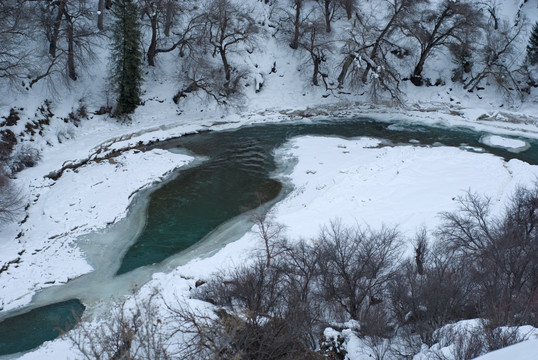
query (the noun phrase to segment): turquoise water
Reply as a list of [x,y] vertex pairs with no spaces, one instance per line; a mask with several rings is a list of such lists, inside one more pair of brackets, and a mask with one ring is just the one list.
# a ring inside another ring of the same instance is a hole
[[[346,137],[366,136],[386,139],[396,144],[416,140],[425,145],[440,143],[450,146],[465,145],[486,148],[478,141],[483,134],[462,128],[452,128],[436,127],[376,121],[369,119],[356,119],[336,122],[329,121],[312,124],[279,124],[257,125],[236,130],[201,134],[172,140],[158,146],[168,148],[179,147],[200,155],[207,156],[209,160],[197,167],[182,171],[177,178],[155,191],[151,196],[146,226],[134,245],[126,253],[117,274],[125,273],[142,266],[158,263],[197,242],[223,222],[276,197],[281,189],[280,184],[269,177],[276,165],[270,152],[292,137],[302,135],[326,135]],[[487,148],[488,152],[507,158],[519,158],[532,164],[538,161],[537,147],[532,148],[518,155],[499,148]]]
[[19,315],[14,316],[0,322],[0,355],[16,353],[34,348],[46,341],[53,340],[62,333],[72,328],[81,316],[85,308],[78,300],[70,300],[63,302],[44,306]]
[[[485,133],[462,128],[448,128],[396,122],[385,122],[362,118],[357,119],[321,121],[311,124],[272,124],[251,126],[228,131],[212,132],[184,137],[158,144],[158,148],[181,148],[209,159],[196,167],[180,170],[175,178],[155,190],[151,195],[145,227],[136,241],[125,254],[116,274],[123,274],[140,267],[160,262],[198,242],[218,226],[238,215],[278,196],[282,188],[279,182],[271,178],[277,166],[271,152],[293,137],[303,135],[318,135],[348,137],[368,136],[387,140],[395,145],[408,143],[413,139],[424,145],[468,146],[484,148],[487,152],[509,159],[517,158],[532,164],[538,164],[538,143],[533,140],[527,140],[532,146],[526,151],[516,154],[503,149],[487,147],[478,141]],[[0,322],[0,355],[31,349],[57,336],[58,332],[54,330],[72,315],[72,305],[82,313],[80,301],[70,300],[69,302],[50,305],[32,310],[25,318],[23,314]]]

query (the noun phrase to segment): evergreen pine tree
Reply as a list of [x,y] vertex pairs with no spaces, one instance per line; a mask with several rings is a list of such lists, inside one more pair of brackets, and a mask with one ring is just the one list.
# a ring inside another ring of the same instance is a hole
[[532,65],[538,64],[538,21],[534,26],[530,37],[528,46],[527,47],[527,57],[529,61]]
[[111,52],[112,70],[111,81],[118,95],[117,106],[117,112],[120,114],[132,113],[140,103],[140,87],[142,80],[142,74],[141,70],[142,62],[142,53],[140,47],[141,35],[140,26],[138,20],[138,10],[137,6],[133,0],[116,0],[113,4],[112,10],[116,19],[112,29],[112,47]]

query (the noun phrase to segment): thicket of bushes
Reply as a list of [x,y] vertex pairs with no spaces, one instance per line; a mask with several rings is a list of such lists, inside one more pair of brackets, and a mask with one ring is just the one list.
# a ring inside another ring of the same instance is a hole
[[[345,355],[341,340],[323,337],[323,331],[328,327],[338,330],[351,327],[354,333],[368,342],[379,358],[412,358],[424,344],[431,345],[448,337],[437,330],[450,323],[465,319],[482,318],[482,326],[471,332],[455,332],[449,337],[455,345],[455,359],[465,359],[522,340],[517,332],[501,330],[500,326],[538,325],[538,187],[518,189],[501,215],[491,215],[489,199],[470,193],[460,199],[457,211],[442,213],[443,224],[430,235],[421,230],[414,241],[416,254],[411,258],[402,257],[404,240],[395,228],[372,229],[345,226],[335,221],[322,230],[317,240],[291,242],[281,238],[279,228],[264,217],[259,218],[260,234],[265,243],[263,254],[251,263],[217,274],[209,281],[192,292],[193,297],[212,304],[213,311],[192,309],[181,306],[167,306],[168,316],[164,328],[173,329],[159,352],[169,358],[216,359],[343,359]],[[128,328],[135,332],[140,325],[134,327],[124,315],[115,354],[128,354],[133,341],[124,342],[120,335]],[[171,341],[175,333],[181,333],[184,340],[179,347]],[[88,338],[75,341],[82,349]]]

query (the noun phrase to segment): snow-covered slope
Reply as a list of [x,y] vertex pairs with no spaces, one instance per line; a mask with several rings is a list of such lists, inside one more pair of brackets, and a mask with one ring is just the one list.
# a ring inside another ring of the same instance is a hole
[[[507,101],[493,88],[470,94],[457,85],[448,84],[430,87],[416,87],[409,82],[401,82],[405,103],[396,108],[391,104],[371,104],[369,96],[361,90],[332,91],[310,85],[310,67],[304,53],[292,51],[277,35],[272,23],[266,21],[260,47],[251,54],[239,54],[232,60],[252,70],[241,103],[226,108],[194,94],[176,104],[171,100],[181,85],[178,80],[177,54],[160,54],[156,68],[146,67],[143,88],[143,103],[127,122],[93,113],[113,99],[106,86],[107,41],[103,40],[101,50],[94,61],[72,86],[51,88],[44,82],[26,90],[5,85],[0,91],[0,116],[7,116],[11,108],[16,108],[21,119],[8,129],[19,135],[28,123],[42,119],[45,100],[50,100],[50,125],[44,127],[42,136],[24,135],[25,143],[41,150],[42,159],[37,166],[18,173],[15,180],[29,204],[28,210],[16,221],[0,228],[0,265],[12,263],[0,275],[0,309],[9,310],[29,303],[36,290],[61,283],[92,270],[80,249],[72,245],[78,235],[101,229],[125,216],[134,192],[163,180],[172,170],[190,162],[192,157],[155,150],[150,152],[129,151],[118,157],[90,160],[114,150],[211,128],[217,130],[258,122],[287,120],[301,117],[363,114],[375,117],[469,126],[499,134],[523,134],[537,139],[538,104],[536,88],[523,102]],[[501,206],[517,184],[531,185],[538,175],[536,168],[515,160],[508,162],[493,156],[440,147],[426,148],[412,145],[393,148],[369,149],[377,142],[371,139],[345,140],[307,137],[295,139],[279,152],[283,158],[298,158],[298,163],[289,176],[296,190],[273,210],[275,218],[287,226],[290,238],[313,237],[330,219],[341,218],[347,222],[403,224],[401,230],[408,236],[425,223],[430,227],[438,222],[437,213],[453,209],[455,197],[470,189],[489,195]],[[196,260],[167,274],[157,274],[141,293],[147,293],[150,287],[158,287],[171,296],[187,297],[190,282],[182,278],[206,278],[220,267],[242,263],[260,245],[255,234],[250,233],[210,258]],[[538,0],[515,1],[497,1],[501,14],[512,21],[523,13],[533,25],[538,18]],[[57,340],[23,358],[73,358],[64,340]],[[447,76],[451,64],[446,53],[440,52],[433,57],[425,70],[429,77]],[[67,164],[88,161],[76,171],[67,171],[56,182],[43,177]],[[83,105],[91,115],[76,125],[63,119]],[[484,143],[521,150],[521,144],[497,137],[488,137]],[[336,50],[326,60],[336,77],[343,56]],[[262,2],[251,0],[259,19],[268,16],[267,8]],[[342,36],[346,19],[342,16],[336,28],[334,37]],[[528,25],[518,46],[522,55],[530,30]],[[264,78],[261,92],[255,92],[255,79]],[[534,341],[517,348],[533,348]]]

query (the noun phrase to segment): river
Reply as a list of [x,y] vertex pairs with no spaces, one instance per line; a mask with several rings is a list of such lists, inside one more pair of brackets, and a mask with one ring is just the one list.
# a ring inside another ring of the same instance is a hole
[[131,208],[128,217],[104,232],[89,235],[82,238],[80,244],[87,254],[89,263],[97,270],[65,284],[46,289],[36,295],[30,306],[11,314],[0,314],[0,355],[11,354],[31,349],[58,336],[60,327],[71,326],[84,310],[83,303],[90,308],[107,298],[109,294],[128,293],[151,279],[152,273],[171,270],[197,256],[206,256],[218,250],[224,243],[241,237],[252,225],[245,214],[260,206],[269,206],[286,195],[287,187],[276,180],[280,170],[272,152],[292,137],[304,135],[338,136],[347,138],[363,136],[379,138],[393,145],[414,143],[424,145],[463,147],[470,150],[479,148],[508,160],[516,158],[531,164],[538,164],[538,143],[531,139],[524,139],[531,147],[517,154],[501,148],[489,147],[481,143],[479,138],[488,134],[464,128],[451,128],[393,121],[380,121],[364,118],[342,120],[327,119],[309,123],[297,123],[254,125],[232,130],[202,133],[170,140],[156,145],[162,148],[194,154],[199,160],[190,167],[178,170],[168,181],[138,195]]

